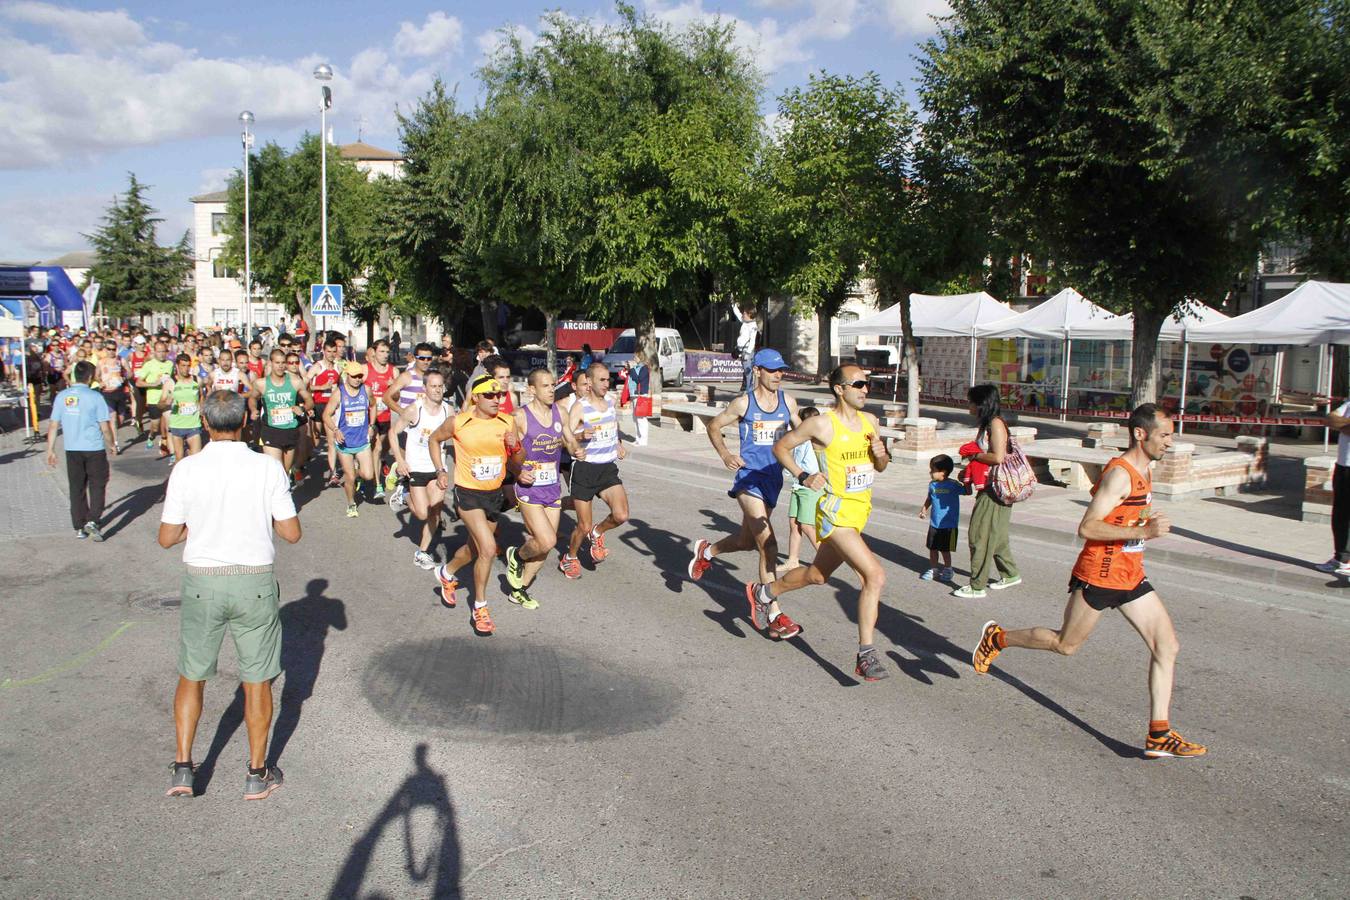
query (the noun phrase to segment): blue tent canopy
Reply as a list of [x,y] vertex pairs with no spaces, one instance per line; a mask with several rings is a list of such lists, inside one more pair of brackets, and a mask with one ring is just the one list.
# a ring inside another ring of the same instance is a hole
[[[67,324],[73,327],[87,327],[84,299],[63,268],[56,266],[33,266],[29,267],[0,267],[0,286],[4,295],[8,297],[20,297],[32,301],[38,310],[41,323],[45,326],[54,327]],[[24,289],[21,285],[27,282],[29,273],[46,272],[47,280],[47,290],[41,293]]]

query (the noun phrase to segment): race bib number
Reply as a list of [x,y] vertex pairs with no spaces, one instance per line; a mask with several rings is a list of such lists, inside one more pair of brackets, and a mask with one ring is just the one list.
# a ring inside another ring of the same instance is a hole
[[275,427],[283,427],[292,424],[294,420],[294,410],[290,407],[274,407],[269,410],[268,416],[269,418],[269,424]]
[[470,474],[476,480],[482,482],[494,481],[503,473],[503,457],[499,456],[474,457],[470,464]]
[[872,487],[874,476],[874,469],[871,463],[856,464],[846,467],[846,475],[845,490],[849,493],[866,491]]
[[601,444],[606,444],[614,442],[617,437],[617,425],[613,421],[595,426],[593,442]]
[[365,426],[367,415],[366,411],[362,409],[356,410],[348,410],[345,414],[345,423],[348,428],[356,428]]
[[178,410],[178,414],[184,416],[192,416],[198,414],[198,404],[194,402],[186,402],[179,405]]
[[377,415],[382,414],[390,409],[381,398],[377,397],[376,404],[376,411]]
[[556,463],[548,461],[546,462],[534,462],[530,464],[534,474],[533,486],[549,486],[558,484],[558,471]]
[[[1137,539],[1124,542],[1121,548],[1121,552],[1126,553],[1143,553],[1145,549],[1145,541],[1142,539]],[[1137,526],[1145,526],[1152,515],[1152,511],[1151,506],[1146,508],[1140,513],[1136,523]]]
[[781,437],[784,432],[782,420],[752,421],[752,444],[759,446],[771,446]]

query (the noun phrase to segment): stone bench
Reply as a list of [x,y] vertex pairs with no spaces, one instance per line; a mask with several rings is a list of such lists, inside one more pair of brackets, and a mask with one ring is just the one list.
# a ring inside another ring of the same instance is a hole
[[660,412],[662,417],[668,416],[675,419],[685,431],[691,431],[698,434],[706,434],[708,423],[724,409],[724,405],[709,405],[705,403],[688,402],[662,403]]
[[[882,435],[894,439],[889,451],[893,459],[902,464],[926,467],[933,456],[945,454],[959,461],[959,447],[976,439],[976,427],[948,427],[939,429],[937,420],[926,417],[904,418],[902,430],[882,428]],[[1033,427],[1011,425],[1008,432],[1026,453],[1036,441],[1037,430]]]
[[[1048,478],[1076,489],[1088,489],[1100,478],[1102,470],[1111,459],[1119,455],[1115,449],[1090,447],[1068,440],[1047,440],[1023,447],[1023,451],[1039,479]],[[1038,464],[1037,460],[1045,461]]]

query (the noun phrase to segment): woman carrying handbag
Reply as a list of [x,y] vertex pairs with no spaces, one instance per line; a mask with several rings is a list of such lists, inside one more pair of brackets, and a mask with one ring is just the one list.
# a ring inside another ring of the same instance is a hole
[[[991,383],[972,386],[968,391],[969,411],[979,421],[976,442],[983,452],[970,457],[970,461],[990,466],[989,478],[984,489],[978,491],[968,527],[970,555],[970,583],[954,591],[953,596],[966,599],[987,597],[987,588],[998,590],[1021,584],[1021,577],[1010,548],[1009,535],[1012,503],[1018,496],[1000,497],[995,483],[999,478],[998,467],[1020,460],[1019,473],[1025,462],[1010,436],[1006,423],[1002,418],[998,388]],[[1000,577],[990,580],[996,571]]]
[[628,378],[628,388],[632,399],[636,446],[646,446],[648,442],[649,419],[653,413],[652,399],[650,387],[650,370],[647,364],[644,350],[638,349],[635,354]]

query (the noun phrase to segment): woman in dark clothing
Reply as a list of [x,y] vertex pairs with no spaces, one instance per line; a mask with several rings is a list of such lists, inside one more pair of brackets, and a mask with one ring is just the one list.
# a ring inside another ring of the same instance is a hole
[[[955,591],[953,595],[963,598],[981,598],[987,595],[986,588],[1004,589],[1021,583],[1019,571],[1010,549],[1009,535],[1012,507],[996,500],[987,487],[978,491],[968,527],[971,579],[970,584]],[[993,466],[1002,464],[1009,447],[1009,430],[1002,417],[998,388],[991,383],[972,386],[968,392],[969,412],[978,422],[976,441],[982,451],[967,460]],[[996,570],[1000,578],[990,581]],[[990,482],[995,474],[991,471],[989,477]]]

